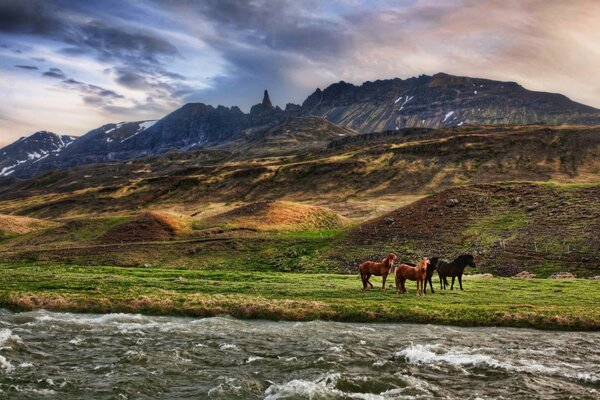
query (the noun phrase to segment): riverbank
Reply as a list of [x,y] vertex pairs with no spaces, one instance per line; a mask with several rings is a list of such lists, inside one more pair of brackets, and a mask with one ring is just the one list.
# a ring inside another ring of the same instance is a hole
[[[465,291],[436,290],[434,295],[415,296],[414,282],[409,283],[409,294],[397,296],[391,288],[384,292],[377,290],[363,291],[357,275],[327,274],[298,274],[294,273],[187,270],[178,269],[51,265],[2,265],[0,267],[0,306],[15,310],[47,309],[57,311],[108,313],[116,312],[203,317],[228,314],[238,318],[299,321],[320,319],[324,320],[362,322],[405,322],[443,324],[465,326],[500,326],[563,330],[600,330],[600,282],[589,280],[554,280],[540,279],[522,280],[510,278],[470,278],[463,281]],[[372,281],[376,287],[381,281],[376,279]]]

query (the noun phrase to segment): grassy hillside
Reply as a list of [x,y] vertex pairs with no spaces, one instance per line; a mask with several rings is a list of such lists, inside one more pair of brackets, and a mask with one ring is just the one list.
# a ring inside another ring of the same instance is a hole
[[49,218],[105,213],[132,212],[150,208],[172,210],[188,216],[212,204],[248,203],[269,200],[286,200],[330,207],[343,215],[361,219],[372,216],[372,206],[396,204],[444,189],[469,184],[516,180],[523,181],[551,181],[563,183],[597,182],[600,175],[600,130],[594,127],[495,127],[456,128],[436,131],[400,131],[377,135],[361,135],[330,145],[289,153],[285,147],[267,156],[257,156],[250,153],[222,150],[207,150],[188,153],[174,153],[158,158],[139,159],[117,164],[90,165],[67,171],[53,172],[28,181],[5,179],[0,186],[0,213]]
[[[0,239],[0,251],[4,260],[14,262],[60,263],[132,266],[152,265],[170,268],[318,272],[355,272],[358,261],[381,257],[388,251],[398,252],[402,260],[413,261],[424,254],[449,258],[463,252],[475,253],[481,270],[509,277],[525,269],[542,277],[558,271],[570,271],[581,277],[600,275],[600,256],[597,248],[599,225],[600,131],[593,127],[459,127],[445,130],[403,130],[374,135],[349,135],[302,150],[260,156],[221,149],[169,154],[163,157],[133,160],[123,164],[93,165],[67,171],[55,171],[28,181],[5,180],[0,192],[0,211],[14,221],[42,221],[44,228],[11,232]],[[454,207],[445,205],[450,198],[459,201]],[[287,136],[274,131],[274,137]]]
[[581,276],[600,275],[600,250],[597,245],[600,235],[600,184],[581,185],[513,183],[467,186],[446,190],[364,223],[352,230],[342,246],[345,250],[340,256],[347,260],[351,269],[353,260],[370,253],[382,254],[386,251],[397,251],[402,258],[415,260],[422,254],[450,258],[465,252],[475,254],[481,271],[507,276],[526,270],[543,277],[558,271],[568,271]]

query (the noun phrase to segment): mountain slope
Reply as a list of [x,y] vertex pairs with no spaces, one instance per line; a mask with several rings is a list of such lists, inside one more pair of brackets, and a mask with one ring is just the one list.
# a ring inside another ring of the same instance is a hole
[[288,119],[266,131],[259,131],[255,133],[247,135],[239,139],[222,146],[222,148],[234,151],[242,152],[248,155],[286,154],[311,149],[323,149],[330,141],[344,137],[352,137],[358,133],[350,129],[338,126],[322,118],[309,116],[303,116]]
[[334,123],[345,126],[363,133],[378,132],[406,127],[418,127],[435,128],[468,124],[524,124],[541,123],[557,125],[564,124],[600,124],[600,110],[574,102],[559,94],[530,91],[513,82],[503,82],[484,79],[454,76],[440,73],[433,76],[422,75],[404,80],[396,79],[367,82],[357,86],[344,82],[333,84],[322,91],[318,89],[306,99],[302,106],[303,112],[325,118]]
[[76,138],[65,135],[58,135],[54,133],[45,131],[39,131],[28,137],[24,137],[0,150],[0,176],[9,176],[29,166],[37,163],[45,159],[56,157],[70,145],[71,145]]

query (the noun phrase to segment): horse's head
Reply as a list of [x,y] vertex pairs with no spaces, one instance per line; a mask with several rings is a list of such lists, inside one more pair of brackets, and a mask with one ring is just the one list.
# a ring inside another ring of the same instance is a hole
[[427,269],[434,271],[432,270],[436,270],[439,259],[439,257],[433,257],[429,259],[429,268]]
[[469,254],[464,254],[460,256],[459,257],[460,263],[466,266],[470,266],[474,268],[476,268],[476,266],[473,255]]
[[427,270],[428,266],[430,265],[430,261],[428,257],[423,257],[421,261],[418,263],[417,267],[418,269],[423,271]]
[[390,267],[394,267],[393,266],[397,259],[398,258],[396,254],[394,253],[389,253],[387,258]]

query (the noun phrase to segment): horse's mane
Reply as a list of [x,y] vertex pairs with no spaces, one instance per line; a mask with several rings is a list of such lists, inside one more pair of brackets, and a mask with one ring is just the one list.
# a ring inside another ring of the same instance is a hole
[[[428,265],[429,265],[430,260],[425,258],[422,258],[419,262],[415,268],[420,271],[426,270]],[[427,263],[424,261],[427,260]]]
[[474,257],[470,254],[462,254],[457,257],[455,261],[458,262],[465,263],[472,260]]

